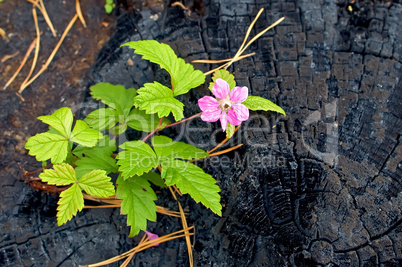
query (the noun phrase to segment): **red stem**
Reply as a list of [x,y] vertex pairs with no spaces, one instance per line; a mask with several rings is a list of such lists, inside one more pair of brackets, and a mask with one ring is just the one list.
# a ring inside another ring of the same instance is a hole
[[[192,119],[201,115],[203,113],[201,112],[199,113],[194,115],[190,117],[174,123],[168,125],[163,128],[163,129],[171,127],[182,123]],[[162,122],[163,118],[163,116],[160,120],[160,121],[157,128],[150,132],[142,141],[144,142],[150,137],[158,131],[160,130],[159,128]]]
[[170,124],[164,127],[165,128],[171,127],[179,124],[192,119],[201,115],[203,113],[201,112],[199,113],[194,115],[188,118],[181,120],[181,121]]
[[144,142],[150,137],[158,131],[159,131],[159,128],[162,123],[163,117],[161,117],[157,127],[146,136],[142,141]]

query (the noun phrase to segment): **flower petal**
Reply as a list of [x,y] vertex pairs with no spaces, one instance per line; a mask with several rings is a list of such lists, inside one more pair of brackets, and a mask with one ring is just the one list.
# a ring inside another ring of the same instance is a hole
[[212,110],[205,110],[201,115],[201,119],[204,121],[211,122],[215,122],[220,118],[222,111],[219,109],[216,109]]
[[[149,238],[150,241],[156,239],[160,237],[156,234],[152,233],[148,231],[145,231],[145,232]],[[160,244],[158,243],[153,246],[155,247],[159,245]]]
[[228,122],[233,125],[236,126],[240,125],[242,121],[237,118],[237,115],[234,110],[230,109],[228,112]]
[[214,87],[213,85],[212,91],[216,98],[223,99],[225,99],[228,95],[230,90],[229,85],[226,81],[220,78],[218,78],[215,82]]
[[198,100],[198,104],[200,108],[202,111],[211,110],[217,109],[219,106],[219,102],[214,98],[210,96],[205,96]]
[[222,112],[221,116],[220,117],[221,126],[223,131],[224,133],[225,131],[227,126],[228,118],[226,112]]
[[245,105],[241,104],[232,104],[231,108],[232,108],[236,115],[236,118],[241,121],[244,121],[248,119],[249,117],[249,110]]
[[230,98],[231,102],[240,103],[246,100],[248,96],[248,88],[246,87],[234,87],[230,92]]

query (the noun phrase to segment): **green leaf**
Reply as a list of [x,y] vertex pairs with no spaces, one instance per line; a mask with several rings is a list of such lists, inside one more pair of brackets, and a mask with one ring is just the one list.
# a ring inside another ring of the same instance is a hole
[[65,137],[69,138],[71,132],[71,128],[73,120],[73,115],[71,109],[67,107],[64,107],[57,110],[51,115],[42,116],[38,117],[38,119],[45,123],[49,125],[55,130]]
[[255,96],[248,96],[247,100],[241,103],[251,110],[255,111],[257,110],[270,111],[274,111],[282,114],[286,116],[285,111],[279,106],[275,104],[269,100],[261,97]]
[[140,230],[146,230],[147,226],[147,220],[154,221],[156,220],[156,206],[154,202],[157,198],[148,181],[142,177],[135,176],[125,180],[120,175],[117,180],[117,187],[116,196],[120,199],[122,199],[121,208],[121,213],[127,215],[127,224],[131,226],[130,237],[132,237],[138,234]]
[[100,132],[94,129],[91,129],[85,122],[81,120],[77,120],[73,130],[71,134],[70,140],[84,146],[94,146],[97,144],[98,140],[102,138],[103,136]]
[[204,158],[208,156],[208,153],[203,150],[196,147],[192,145],[181,142],[175,141],[173,142],[171,138],[164,136],[155,136],[152,140],[152,144],[160,162],[168,160],[181,159],[189,160],[196,159]]
[[191,64],[186,64],[184,60],[180,58],[179,59],[169,45],[160,43],[154,40],[145,40],[143,41],[136,41],[123,44],[122,46],[128,46],[133,49],[135,49],[135,53],[143,56],[143,58],[160,65],[164,69],[171,75],[172,89],[175,96],[187,93],[190,89],[197,87],[205,82],[205,76],[200,70],[195,70]]
[[80,188],[78,184],[74,183],[70,188],[61,192],[59,202],[58,200],[57,217],[57,222],[59,226],[65,223],[78,213],[76,211],[81,211],[84,206],[84,202],[83,195]]
[[136,89],[126,89],[121,85],[113,85],[109,83],[99,83],[90,87],[92,97],[97,100],[101,101],[105,104],[114,109],[119,113],[123,115],[127,117],[133,105],[133,99],[136,95]]
[[157,158],[155,153],[149,145],[142,141],[132,141],[126,142],[119,147],[126,150],[119,153],[116,157],[118,160],[117,164],[120,166],[119,169],[123,178],[126,179],[132,176],[136,175],[140,175],[158,166]]
[[221,190],[216,184],[216,180],[211,175],[207,174],[199,167],[191,163],[178,160],[171,161],[162,162],[162,173],[161,175],[165,180],[167,186],[176,185],[183,194],[188,193],[196,202],[200,202],[215,213],[220,216],[222,207],[220,203],[220,195],[217,193]]
[[215,71],[212,78],[212,83],[211,81],[208,88],[212,91],[213,86],[218,78],[220,78],[228,82],[230,89],[233,89],[236,85],[236,83],[234,79],[234,75],[230,74],[227,70],[223,69],[218,69],[220,70]]
[[96,147],[92,148],[85,147],[81,146],[76,147],[73,152],[79,159],[74,163],[78,166],[75,169],[77,177],[79,178],[83,175],[93,170],[106,170],[107,174],[113,172],[113,173],[117,172],[118,167],[117,167],[115,158],[110,157],[116,149],[116,140],[110,140],[107,134],[104,139],[100,140]]
[[115,6],[114,2],[113,4],[105,4],[104,7],[106,13],[108,14],[112,13],[113,10]]
[[49,124],[49,132],[38,134],[32,137],[30,137],[24,147],[29,150],[29,154],[35,156],[38,161],[45,161],[50,159],[53,164],[61,163],[72,158],[67,158],[68,151],[71,150],[72,142],[75,142],[87,146],[94,146],[102,136],[102,134],[96,130],[90,128],[85,122],[78,120],[72,132],[71,129],[73,118],[71,109],[67,108],[62,108],[57,110],[51,115],[37,117],[45,123]]
[[141,176],[142,178],[147,180],[153,184],[160,187],[161,188],[166,188],[165,182],[164,181],[159,174],[158,174],[154,172],[150,171],[151,172],[145,173]]
[[24,147],[29,150],[29,155],[36,156],[37,161],[45,161],[51,159],[52,164],[61,163],[66,159],[68,151],[68,146],[69,142],[66,137],[64,137],[58,134],[54,134],[46,132],[47,133],[41,133],[31,137],[28,139]]
[[63,186],[71,184],[76,182],[76,175],[74,169],[71,165],[67,164],[63,163],[65,164],[57,164],[53,165],[53,169],[45,169],[39,176],[42,180],[42,181],[52,185]]
[[229,139],[233,136],[235,128],[235,126],[230,124],[230,123],[227,124],[226,133],[226,138]]
[[102,131],[107,130],[115,126],[118,121],[119,117],[117,111],[113,109],[109,108],[103,108],[95,110],[94,111],[87,115],[87,116],[84,120],[90,127],[99,131]]
[[172,113],[176,121],[182,120],[183,116],[183,109],[184,105],[178,100],[174,98],[173,93],[170,89],[157,82],[152,83],[147,83],[141,88],[137,91],[138,95],[134,99],[134,103],[137,108],[138,106],[140,110],[145,110],[147,114],[153,114],[158,113],[158,117],[165,117]]
[[[137,108],[131,110],[129,115],[126,120],[127,125],[132,128],[138,131],[149,132],[150,132],[157,128],[160,120],[160,118],[154,114],[146,114],[146,112]],[[162,129],[166,126],[170,124],[171,122],[170,120],[164,117],[161,124],[159,128]]]
[[114,195],[115,193],[114,185],[113,184],[110,180],[111,178],[107,176],[106,171],[102,170],[94,170],[82,176],[79,180],[79,186],[88,194],[92,196],[103,197],[109,197]]
[[94,170],[86,174],[78,181],[74,168],[68,164],[64,163],[62,164],[57,164],[53,165],[53,169],[47,169],[42,173],[39,176],[43,181],[53,185],[63,186],[72,184],[71,187],[65,190],[60,194],[60,198],[58,202],[57,215],[57,220],[59,226],[66,222],[76,215],[77,211],[81,211],[84,206],[84,201],[82,192],[82,188],[89,194],[93,196],[104,197],[108,197],[114,195],[114,185],[110,181],[110,177],[106,176],[106,171],[102,170]]

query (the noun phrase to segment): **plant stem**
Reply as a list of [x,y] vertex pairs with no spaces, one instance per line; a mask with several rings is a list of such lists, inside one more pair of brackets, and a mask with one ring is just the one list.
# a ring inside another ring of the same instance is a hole
[[[182,120],[168,125],[163,128],[164,129],[167,128],[177,125],[192,119],[201,115],[203,113],[201,112]],[[160,121],[157,128],[150,132],[142,141],[144,141],[144,142],[150,137],[156,133],[157,131],[162,130],[162,129],[159,129],[160,126],[162,122],[163,118],[163,116],[160,120]]]
[[158,131],[159,131],[159,128],[162,122],[163,118],[164,117],[161,117],[157,127],[146,136],[142,141],[144,142],[150,137]]
[[181,120],[181,121],[170,124],[164,127],[165,128],[171,127],[187,121],[199,116],[203,113],[201,112],[199,113],[198,113],[188,118]]

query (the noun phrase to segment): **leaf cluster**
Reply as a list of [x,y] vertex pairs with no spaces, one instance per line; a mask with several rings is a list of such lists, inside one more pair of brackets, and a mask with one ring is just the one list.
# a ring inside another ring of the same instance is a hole
[[91,129],[83,120],[77,120],[73,129],[71,130],[73,122],[73,115],[71,109],[67,107],[64,107],[56,111],[51,115],[37,117],[40,120],[49,125],[49,131],[38,134],[28,139],[27,143],[25,144],[25,148],[29,150],[29,154],[36,157],[37,161],[45,161],[50,159],[53,164],[62,163],[67,159],[68,154],[72,147],[73,143],[88,147],[91,147],[96,145],[99,139],[103,137],[102,133],[94,129]]
[[[140,140],[127,141],[117,148],[115,140],[106,135],[106,131],[114,135],[120,135],[130,127],[138,131],[154,133],[172,123],[167,117],[171,115],[177,121],[183,119],[184,104],[175,98],[204,83],[205,75],[177,56],[169,46],[155,41],[137,41],[124,44],[135,50],[135,53],[152,62],[158,64],[171,75],[171,89],[157,82],[147,83],[137,90],[133,88],[127,89],[120,85],[114,85],[107,83],[98,83],[90,88],[92,97],[102,102],[105,106],[93,111],[83,120],[76,120],[73,128],[73,115],[70,108],[62,108],[47,116],[41,116],[37,118],[50,126],[48,131],[29,138],[25,146],[38,161],[51,161],[54,168],[45,170],[39,176],[43,181],[52,185],[68,187],[60,194],[57,216],[58,225],[64,224],[84,208],[83,191],[94,197],[109,197],[114,195],[121,200],[121,213],[127,216],[127,224],[131,226],[130,236],[135,236],[142,230],[146,230],[148,220],[156,221],[156,203],[157,197],[151,184],[158,187],[175,186],[184,194],[189,194],[196,202],[200,202],[221,217],[220,190],[215,179],[192,162],[208,157],[208,152],[183,142],[174,141],[170,138],[162,135],[153,137],[150,144]],[[250,96],[242,103],[251,110],[273,111],[285,114],[282,108],[262,97]],[[212,83],[208,86],[211,90],[214,82],[219,78],[226,80],[232,90],[236,85],[234,76],[225,70],[218,70],[212,77]],[[234,134],[235,126],[228,124],[226,133],[228,139]],[[111,181],[110,173],[119,173],[115,186]]]
[[[210,175],[206,173],[199,167],[189,161],[207,157],[209,155],[205,151],[183,142],[172,141],[171,138],[164,136],[155,136],[152,140],[152,147],[148,144],[142,141],[132,141],[124,143],[119,147],[123,150],[116,157],[119,168],[120,175],[118,181],[117,196],[123,199],[122,206],[122,213],[128,215],[128,224],[132,226],[131,231],[131,235],[135,235],[146,226],[146,220],[155,220],[155,215],[156,207],[153,201],[155,200],[154,194],[147,181],[150,181],[157,185],[161,184],[169,186],[176,185],[179,190],[184,194],[188,193],[196,202],[200,202],[205,206],[220,216],[222,207],[220,203],[219,188],[216,184],[216,180]],[[161,169],[161,175],[152,171],[159,166]],[[143,196],[139,202],[137,195]],[[137,209],[142,210],[139,213]]]
[[170,119],[164,118],[159,126],[160,117],[155,115],[147,114],[142,110],[133,107],[135,97],[138,96],[136,90],[132,88],[126,89],[120,85],[113,85],[109,83],[98,83],[90,88],[91,94],[93,98],[100,101],[108,107],[95,110],[86,117],[85,122],[91,127],[100,131],[109,130],[112,134],[119,135],[123,133],[130,127],[138,131],[150,132],[158,127],[162,128],[170,123]]
[[184,105],[174,97],[185,94],[193,88],[197,87],[205,82],[205,76],[200,70],[194,70],[193,66],[187,63],[182,59],[177,57],[173,50],[169,45],[158,42],[154,40],[139,41],[129,42],[122,45],[134,49],[136,54],[142,55],[143,58],[149,60],[150,62],[158,64],[161,68],[166,70],[171,75],[171,89],[157,82],[144,84],[144,86],[137,91],[138,95],[134,101],[134,105],[141,110],[144,110],[148,114],[157,114],[161,117],[167,116],[171,113],[176,121],[183,119],[183,111]]
[[49,184],[59,186],[70,186],[69,188],[61,192],[57,210],[57,221],[59,226],[65,223],[76,215],[77,211],[81,211],[84,206],[84,200],[82,190],[93,196],[102,197],[111,197],[115,192],[113,183],[110,182],[110,177],[108,177],[106,171],[102,170],[94,170],[87,173],[81,177],[77,178],[77,174],[72,166],[65,163],[53,165],[53,169],[47,169],[42,173],[39,176],[43,181]]
[[[89,89],[93,98],[102,102],[105,106],[93,111],[83,120],[77,120],[73,127],[73,116],[70,108],[61,108],[51,115],[38,117],[43,122],[49,125],[49,130],[29,138],[25,146],[38,161],[52,160],[53,168],[47,169],[39,176],[43,181],[52,185],[69,187],[60,194],[58,205],[57,220],[59,225],[65,223],[84,207],[83,191],[95,197],[109,197],[113,195],[122,200],[121,213],[127,215],[127,222],[131,227],[130,236],[134,236],[141,230],[146,230],[147,220],[156,220],[156,195],[150,183],[160,187],[176,185],[184,193],[188,193],[198,202],[202,203],[216,213],[221,215],[219,189],[213,177],[189,161],[207,157],[208,153],[191,145],[176,141],[164,136],[154,136],[151,145],[139,140],[125,142],[119,146],[120,150],[117,154],[116,142],[102,132],[107,131],[114,135],[121,135],[129,127],[142,132],[149,132],[162,129],[172,122],[167,118],[171,113],[176,121],[183,119],[183,104],[176,97],[204,83],[205,77],[201,71],[196,70],[182,59],[178,58],[169,46],[155,41],[141,41],[125,44],[135,49],[136,53],[167,70],[171,76],[171,89],[157,82],[145,84],[137,90],[132,88],[126,90],[123,86],[106,83],[97,83]],[[116,183],[116,190],[108,174],[119,173]]]

